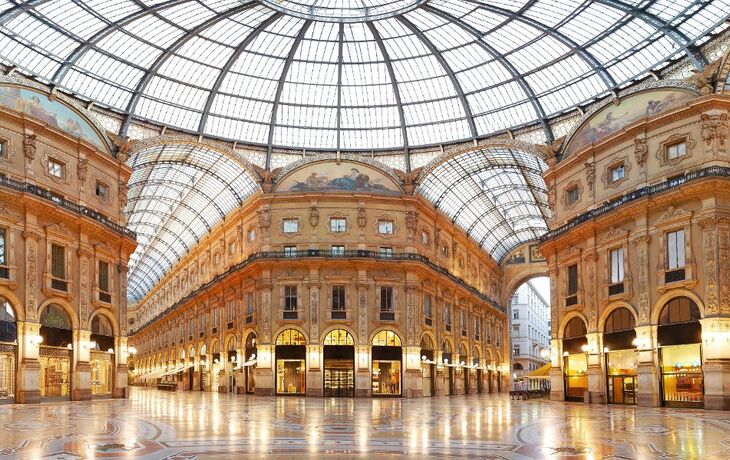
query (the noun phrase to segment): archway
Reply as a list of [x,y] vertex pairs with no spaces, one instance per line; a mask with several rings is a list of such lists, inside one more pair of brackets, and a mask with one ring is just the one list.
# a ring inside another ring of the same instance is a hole
[[354,396],[355,385],[354,378],[354,341],[352,335],[347,331],[343,329],[334,329],[326,335],[323,342],[324,368],[324,396],[343,397]]
[[232,335],[227,339],[226,346],[226,364],[227,386],[228,393],[236,393],[236,382],[235,375],[238,364],[238,354],[237,349],[238,345],[237,338]]
[[472,369],[475,369],[476,386],[475,387],[477,393],[483,393],[483,369],[481,363],[481,354],[478,347],[474,345],[472,352]]
[[91,375],[91,390],[92,396],[111,396],[113,392],[115,359],[114,348],[115,343],[114,332],[112,325],[106,316],[100,313],[96,313],[92,319],[91,324],[91,342],[90,353]]
[[15,397],[15,386],[17,362],[17,321],[15,312],[10,302],[5,298],[0,295],[0,401],[14,401]]
[[587,330],[585,321],[579,316],[575,315],[567,323],[564,329],[563,338],[564,377],[565,399],[569,401],[578,401],[583,402],[585,394],[588,388],[587,369],[588,363],[588,359],[586,351],[587,347]]
[[462,382],[462,391],[464,395],[468,395],[470,390],[469,383],[468,350],[465,343],[461,343],[459,350],[458,365],[461,372]]
[[444,368],[444,395],[446,396],[454,394],[454,367],[452,355],[452,350],[450,342],[448,340],[444,339],[442,343],[442,361]]
[[700,321],[701,315],[700,310],[696,302],[688,297],[681,296],[671,299],[663,306],[659,318],[657,335],[659,350],[660,369],[662,378],[662,401],[665,406],[672,407],[703,407],[704,401],[703,395],[704,389],[701,336],[702,332]]
[[373,336],[372,345],[372,367],[371,371],[372,379],[371,385],[374,396],[400,396],[402,393],[402,357],[403,353],[401,340],[396,332],[389,330],[382,330]]
[[40,398],[58,398],[69,399],[71,390],[72,348],[73,338],[72,323],[70,318],[63,307],[50,302],[42,311],[40,317],[40,330],[41,344],[39,348],[39,362],[40,366],[39,379]]
[[636,347],[635,317],[633,312],[625,306],[620,306],[609,312],[604,322],[604,330],[603,339],[607,384],[607,403],[636,405],[638,354]]
[[296,329],[291,328],[283,330],[277,337],[275,344],[276,380],[276,386],[275,390],[277,395],[304,395],[306,391],[306,339],[303,333]]

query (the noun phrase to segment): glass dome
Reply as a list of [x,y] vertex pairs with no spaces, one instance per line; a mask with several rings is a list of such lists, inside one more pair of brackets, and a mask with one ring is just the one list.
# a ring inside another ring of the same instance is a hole
[[685,56],[699,69],[706,63],[697,46],[722,27],[730,9],[730,0],[502,0],[490,1],[458,0],[165,0],[40,0],[21,2],[0,0],[0,60],[44,81],[123,114],[122,135],[137,121],[148,121],[205,136],[262,145],[269,149],[269,164],[273,147],[319,150],[363,151],[410,148],[471,140],[527,125],[541,125],[546,140],[552,140],[549,118],[619,88],[678,57]]

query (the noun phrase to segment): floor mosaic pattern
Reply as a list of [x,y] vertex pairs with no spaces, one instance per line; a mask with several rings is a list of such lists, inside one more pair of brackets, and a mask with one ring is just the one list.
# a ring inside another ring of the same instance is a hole
[[503,395],[481,395],[412,400],[396,399],[338,399],[240,396],[194,392],[174,393],[134,388],[129,400],[98,400],[91,402],[64,402],[35,405],[0,405],[0,459],[58,459],[131,457],[144,459],[241,458],[357,458],[368,459],[380,456],[406,455],[412,458],[519,459],[543,458],[556,459],[730,459],[730,413],[696,410],[638,408],[623,406],[587,406],[582,404],[541,401],[512,401]]

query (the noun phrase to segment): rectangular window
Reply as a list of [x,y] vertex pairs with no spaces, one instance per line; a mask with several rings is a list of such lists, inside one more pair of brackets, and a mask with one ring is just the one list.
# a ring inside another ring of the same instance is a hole
[[251,242],[255,240],[256,236],[256,230],[254,229],[250,229],[249,231],[248,229],[247,238],[249,242]]
[[474,336],[475,340],[479,340],[480,338],[480,319],[477,317],[475,317],[474,320]]
[[684,156],[686,153],[686,142],[680,142],[666,147],[666,152],[667,160],[672,160]]
[[298,307],[297,290],[297,286],[284,286],[284,294],[285,298],[284,307],[285,311],[296,311]]
[[284,219],[283,222],[283,232],[286,233],[297,233],[299,230],[299,223],[298,219]]
[[53,176],[59,178],[63,178],[64,176],[65,165],[61,162],[53,159],[48,159],[48,173]]
[[425,324],[430,325],[428,326],[432,325],[432,298],[430,295],[426,295],[425,297],[424,295],[424,310]]
[[610,169],[610,177],[612,182],[616,182],[624,178],[625,176],[625,166],[622,162],[622,164],[615,166]]
[[427,245],[429,244],[429,235],[427,232],[423,231],[422,233],[421,231],[421,236],[422,244]]
[[667,269],[672,270],[682,268],[685,266],[685,237],[684,230],[680,230],[673,232],[666,233],[667,243]]
[[106,201],[109,197],[109,186],[99,181],[96,181],[96,185],[95,190],[96,196]]
[[6,155],[7,148],[6,143],[5,141],[0,141],[0,157],[2,157]]
[[66,270],[65,253],[65,247],[56,244],[52,244],[51,249],[52,277],[57,279],[64,280],[66,279],[65,268]]
[[249,324],[253,322],[253,317],[255,312],[254,297],[254,293],[252,292],[247,293],[246,316],[245,323]]
[[446,330],[447,331],[451,331],[451,305],[447,302],[444,307],[444,322]]
[[0,228],[0,265],[6,265],[6,229],[2,228]]
[[387,220],[379,220],[378,223],[378,233],[382,235],[392,235],[394,232],[394,225],[393,221]]
[[519,345],[515,345],[513,348],[513,355],[517,356],[520,355],[520,347]]
[[579,199],[579,191],[577,187],[573,187],[566,191],[567,195],[567,203],[570,204],[576,203]]
[[610,280],[611,284],[623,283],[624,278],[624,252],[623,247],[619,247],[610,251]]
[[109,263],[104,261],[99,261],[98,282],[99,289],[100,291],[108,293],[110,289],[109,286]]
[[391,286],[384,286],[380,288],[380,312],[394,312],[394,288]]
[[331,254],[334,256],[344,256],[345,252],[345,246],[341,245],[333,245],[331,248]]
[[287,257],[296,257],[297,255],[297,247],[295,246],[285,246],[284,249],[284,256]]
[[215,306],[212,310],[212,326],[213,328],[217,328],[219,323],[219,317],[218,308],[216,307]]
[[513,313],[513,319],[515,320],[519,319],[519,310],[514,310]]
[[568,267],[568,287],[567,294],[570,296],[577,294],[578,290],[578,268],[577,264],[573,264]]
[[393,254],[393,248],[391,247],[380,247],[379,249],[379,253],[380,257],[385,258],[392,258]]
[[462,337],[467,335],[467,324],[466,313],[464,310],[460,310],[460,323]]
[[347,223],[346,219],[344,218],[331,218],[330,221],[330,231],[336,233],[341,233],[346,231]]
[[200,318],[200,324],[199,322],[200,329],[199,329],[201,336],[203,335],[206,329],[206,318],[204,313]]
[[345,311],[346,307],[345,296],[345,286],[340,285],[332,286],[332,311]]
[[227,304],[227,308],[226,312],[227,320],[228,323],[232,323],[234,321],[235,317],[235,303],[233,300],[229,300]]

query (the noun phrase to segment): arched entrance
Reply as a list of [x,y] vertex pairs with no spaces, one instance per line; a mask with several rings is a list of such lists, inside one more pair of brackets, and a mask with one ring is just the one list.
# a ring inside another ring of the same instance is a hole
[[276,370],[276,395],[304,395],[306,390],[306,340],[303,334],[299,331],[295,329],[286,329],[277,336],[275,348]]
[[69,399],[71,391],[72,347],[73,340],[72,323],[66,312],[60,305],[50,304],[45,307],[40,316],[40,328],[41,344],[39,348],[39,362],[40,366],[39,379],[40,398],[50,398]]
[[324,383],[323,385],[325,397],[353,397],[355,388],[354,375],[354,341],[352,335],[344,329],[336,329],[331,331],[326,335],[323,343],[324,367]]
[[475,346],[472,352],[472,365],[475,369],[476,383],[475,381],[476,389],[477,393],[483,393],[483,370],[480,361],[480,353],[477,347]]
[[585,323],[578,315],[569,320],[565,327],[563,337],[564,379],[565,395],[565,399],[569,401],[584,401],[584,395],[588,388],[587,369],[588,364],[586,351],[587,343],[586,335],[587,331]]
[[91,324],[91,340],[92,344],[90,351],[91,377],[91,392],[92,396],[107,396],[111,397],[113,393],[114,380],[113,380],[115,360],[114,347],[115,344],[114,333],[111,323],[105,316],[98,314],[93,317]]
[[604,331],[603,340],[607,378],[607,403],[636,405],[638,353],[635,344],[636,337],[634,316],[630,310],[624,307],[620,307],[613,310],[608,316],[604,324]]
[[15,387],[17,360],[17,323],[15,313],[9,301],[0,295],[0,402],[13,402],[15,399]]
[[434,346],[430,336],[424,335],[421,340],[420,344],[421,350],[422,389],[424,397],[435,396],[435,382],[434,378],[436,373],[435,371]]
[[702,407],[704,402],[703,391],[703,380],[700,311],[696,303],[688,297],[676,297],[667,302],[660,313],[657,337],[659,345],[659,354],[662,390],[662,404],[669,407]]
[[210,376],[208,370],[207,344],[203,343],[200,348],[199,371],[199,391],[208,391],[210,388]]
[[373,396],[401,396],[402,366],[402,357],[403,353],[401,339],[395,332],[388,330],[377,332],[372,341],[372,371],[371,369],[372,380],[371,384]]
[[216,340],[214,340],[211,346],[212,359],[211,370],[211,391],[217,392],[221,389],[219,387],[221,374],[225,374],[224,369],[225,363],[222,363],[221,360],[220,343]]
[[444,395],[446,396],[454,394],[454,366],[452,356],[451,344],[446,339],[442,343],[442,361],[444,368]]
[[255,381],[256,355],[257,351],[256,346],[256,334],[251,331],[246,338],[244,351],[245,359],[244,365],[245,369],[244,373],[245,383],[245,390],[246,394],[254,394],[255,390]]

